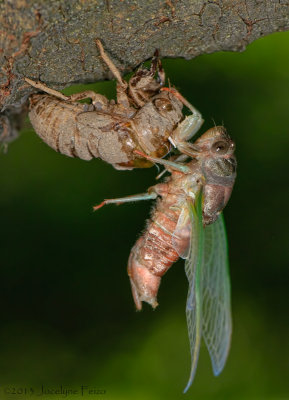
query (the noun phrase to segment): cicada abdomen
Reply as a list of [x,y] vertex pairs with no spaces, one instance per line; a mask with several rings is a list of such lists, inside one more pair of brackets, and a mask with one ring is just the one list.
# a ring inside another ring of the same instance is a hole
[[[158,201],[145,232],[138,240],[132,249],[128,263],[128,274],[131,282],[132,292],[136,307],[139,311],[142,307],[142,300],[148,303],[154,308],[158,305],[157,298],[158,289],[160,284],[161,278],[167,271],[178,259],[181,253],[186,251],[189,244],[190,237],[189,233],[190,229],[186,231],[185,226],[182,232],[176,232],[179,219],[182,212],[181,204],[176,194],[169,194],[170,184],[155,185],[154,189],[158,195],[162,196],[162,200]],[[175,201],[180,203],[178,206]],[[178,246],[176,244],[177,240]]]

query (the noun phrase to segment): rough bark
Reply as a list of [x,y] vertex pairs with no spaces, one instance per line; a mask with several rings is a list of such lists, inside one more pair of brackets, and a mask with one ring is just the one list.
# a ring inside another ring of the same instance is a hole
[[[10,118],[15,111],[15,107],[24,104],[29,94],[36,90],[23,81],[24,76],[36,80],[40,80],[52,88],[59,89],[77,82],[91,82],[111,78],[111,74],[101,59],[95,43],[95,38],[100,38],[108,54],[123,73],[127,73],[152,56],[156,48],[159,48],[161,57],[183,57],[189,60],[199,55],[219,51],[243,51],[249,43],[270,33],[289,29],[289,0],[103,0],[37,0],[0,0],[0,109],[5,117]],[[5,127],[1,118],[0,123],[0,138]]]

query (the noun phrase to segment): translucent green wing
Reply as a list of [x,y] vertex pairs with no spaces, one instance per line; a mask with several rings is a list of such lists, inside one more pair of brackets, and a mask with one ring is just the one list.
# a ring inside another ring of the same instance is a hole
[[226,232],[223,217],[221,214],[213,225],[208,225],[204,230],[204,263],[201,276],[202,298],[202,334],[210,355],[214,374],[219,375],[223,369],[229,352],[232,327],[230,297],[230,283],[228,263]]
[[190,207],[188,207],[186,201],[183,206],[175,229],[172,235],[172,244],[174,248],[180,257],[186,259],[189,257],[190,247],[190,243],[192,235],[191,232],[192,226],[191,221],[192,219],[190,213]]
[[186,309],[186,313],[191,354],[191,361],[192,361],[190,377],[186,387],[184,393],[188,390],[192,383],[195,375],[199,354],[202,330],[202,309],[201,272],[204,260],[204,230],[202,224],[202,197],[200,193],[197,197],[195,205],[191,202],[186,204],[188,205],[191,221],[191,236],[188,256],[185,263],[185,270],[189,283],[189,288]]
[[192,363],[190,377],[184,392],[188,390],[192,383],[195,375],[199,354],[201,338],[203,336],[211,358],[214,374],[217,375],[221,372],[224,366],[228,355],[232,328],[231,317],[230,294],[230,285],[228,267],[226,234],[222,215],[220,215],[216,222],[204,228],[202,222],[202,196],[200,192],[194,204],[191,202],[187,204],[191,221],[191,236],[188,256],[185,263],[185,269],[189,284],[189,289],[186,308],[187,321]]

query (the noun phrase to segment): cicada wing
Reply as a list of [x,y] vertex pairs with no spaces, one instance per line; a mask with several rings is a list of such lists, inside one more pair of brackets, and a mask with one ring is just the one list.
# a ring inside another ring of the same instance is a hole
[[224,367],[229,352],[232,328],[230,296],[230,284],[226,234],[223,216],[221,215],[212,225],[208,225],[204,230],[204,253],[202,273],[201,277],[202,297],[202,334],[210,355],[214,374],[216,375],[220,374]]
[[191,228],[191,222],[190,209],[185,202],[180,215],[176,227],[172,235],[172,244],[179,256],[185,259],[188,258],[190,248]]
[[201,276],[203,264],[204,252],[203,246],[204,242],[204,231],[202,223],[202,198],[201,193],[197,196],[195,204],[191,203],[187,204],[191,221],[191,233],[188,257],[187,258],[185,264],[185,270],[189,283],[189,288],[186,307],[186,313],[191,355],[191,370],[189,380],[185,389],[184,392],[188,390],[192,383],[194,378],[198,361],[200,346],[202,331],[202,299]]

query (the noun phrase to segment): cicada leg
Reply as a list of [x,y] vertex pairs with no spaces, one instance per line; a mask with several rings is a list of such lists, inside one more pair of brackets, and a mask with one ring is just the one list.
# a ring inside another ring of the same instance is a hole
[[171,143],[179,150],[183,153],[188,155],[192,157],[194,156],[194,152],[191,143],[187,143],[198,131],[202,125],[204,121],[200,112],[179,93],[176,89],[172,88],[162,88],[161,91],[168,91],[178,98],[192,113],[192,115],[186,117],[177,127],[173,132],[170,138]]
[[[184,154],[181,154],[177,156],[170,157],[168,161],[172,161],[172,160],[176,163],[180,163],[184,162],[190,157]],[[158,180],[168,171],[165,167],[164,170],[161,172],[156,176],[156,180]]]
[[105,52],[101,42],[99,39],[96,39],[96,45],[98,46],[100,53],[101,56],[104,62],[105,62],[112,73],[117,80],[120,85],[124,87],[127,87],[127,82],[124,80],[123,79],[119,71],[107,54]]
[[111,199],[107,199],[102,202],[98,205],[94,206],[93,209],[95,211],[108,204],[117,204],[117,205],[129,202],[133,202],[145,200],[149,200],[156,199],[157,197],[157,193],[153,191],[150,192],[128,196],[127,197]]
[[193,137],[198,131],[202,125],[204,121],[201,115],[197,110],[195,113],[191,115],[186,117],[182,122],[178,124],[177,128],[173,131],[172,136],[171,135],[172,139],[176,144],[176,148],[178,144],[178,143],[187,141]]
[[73,95],[67,96],[63,95],[61,92],[57,91],[46,86],[44,83],[40,82],[36,82],[28,78],[24,78],[26,82],[37,89],[44,91],[46,93],[58,98],[62,100],[69,101],[73,102],[89,98],[92,100],[92,104],[97,108],[107,107],[108,103],[108,100],[102,95],[95,92],[91,90],[84,91],[79,93],[71,94]]
[[173,132],[172,136],[169,138],[171,142],[180,152],[185,154],[191,157],[195,157],[198,152],[198,147],[187,141],[192,138],[197,132],[200,128],[203,123],[203,118],[202,120],[201,114],[197,113],[186,117],[178,126]]
[[153,157],[147,155],[138,150],[134,150],[134,153],[154,163],[160,164],[164,166],[168,169],[171,169],[182,172],[186,174],[191,173],[191,169],[185,165],[184,165],[180,163]]
[[101,57],[108,67],[116,79],[117,81],[117,103],[122,105],[125,108],[129,109],[130,105],[128,97],[126,93],[127,87],[128,87],[128,83],[123,79],[119,71],[107,54],[105,52],[101,42],[99,39],[96,39],[96,44],[98,47]]
[[69,97],[64,95],[60,92],[55,90],[48,87],[43,83],[38,81],[39,82],[36,82],[30,79],[25,77],[24,80],[32,86],[36,88],[37,89],[44,91],[46,93],[61,99],[62,100],[68,101],[69,99]]
[[69,96],[69,101],[77,101],[89,98],[93,101],[92,102],[93,106],[97,109],[102,108],[106,108],[108,105],[108,101],[106,97],[91,90],[87,90],[82,92],[73,94]]

